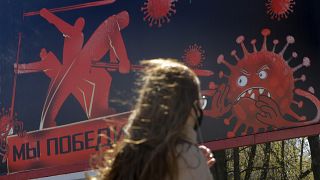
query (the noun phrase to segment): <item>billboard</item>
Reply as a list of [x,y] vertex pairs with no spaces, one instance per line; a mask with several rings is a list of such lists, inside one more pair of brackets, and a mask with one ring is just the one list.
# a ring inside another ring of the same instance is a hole
[[3,29],[1,43],[5,49],[1,54],[1,92],[1,173],[27,177],[26,171],[37,170],[38,178],[42,172],[54,174],[87,170],[89,156],[99,151],[99,147],[110,148],[111,144],[118,141],[134,101],[135,91],[134,82],[139,72],[145,68],[138,63],[143,59],[164,58],[175,58],[189,66],[201,79],[201,93],[207,98],[207,105],[204,111],[205,118],[201,128],[202,142],[214,150],[315,134],[320,134],[320,110],[318,72],[320,53],[319,15],[315,9],[318,1],[302,2],[274,0],[237,2],[229,0],[219,2],[207,0],[203,1],[187,0],[153,0],[135,1],[113,0],[43,1],[36,0],[25,2],[14,2],[5,4],[5,25]]

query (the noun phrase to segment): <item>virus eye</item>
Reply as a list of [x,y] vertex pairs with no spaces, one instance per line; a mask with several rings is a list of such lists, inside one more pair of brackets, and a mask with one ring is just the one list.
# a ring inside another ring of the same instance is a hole
[[243,75],[238,78],[238,82],[237,82],[239,86],[243,87],[244,86],[247,84],[248,80],[249,79],[245,76]]
[[266,71],[262,70],[264,71],[260,71],[258,74],[260,79],[264,79],[267,78],[267,74],[268,75]]

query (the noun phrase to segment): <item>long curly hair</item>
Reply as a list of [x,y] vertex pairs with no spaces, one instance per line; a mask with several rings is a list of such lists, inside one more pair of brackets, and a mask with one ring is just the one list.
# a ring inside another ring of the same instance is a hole
[[125,137],[114,148],[104,155],[104,160],[108,162],[103,165],[107,167],[100,168],[100,179],[111,180],[151,180],[176,179],[178,173],[177,160],[179,154],[176,149],[177,145],[185,139],[183,131],[193,105],[195,101],[199,100],[199,80],[193,71],[186,66],[171,59],[155,59],[141,62],[145,67],[140,78],[140,87],[138,93],[138,98],[131,115],[125,128]]

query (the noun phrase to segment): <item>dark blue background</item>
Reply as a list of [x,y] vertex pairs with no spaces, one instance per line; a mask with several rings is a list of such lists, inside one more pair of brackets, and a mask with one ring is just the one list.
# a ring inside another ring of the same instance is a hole
[[[289,57],[292,51],[297,51],[300,58],[294,63],[299,64],[304,56],[308,56],[311,60],[311,67],[301,70],[297,74],[305,73],[307,77],[307,83],[297,85],[305,89],[312,85],[315,89],[318,98],[320,86],[318,70],[320,66],[320,1],[316,0],[303,1],[297,0],[293,11],[288,18],[280,21],[272,20],[266,13],[265,0],[223,0],[219,1],[207,0],[179,0],[176,4],[177,13],[170,17],[171,23],[164,23],[160,29],[155,26],[151,28],[143,20],[143,15],[141,11],[144,1],[132,0],[118,0],[114,3],[109,5],[57,13],[55,14],[71,24],[80,16],[85,18],[86,22],[84,33],[86,41],[101,22],[110,16],[125,10],[129,12],[130,18],[129,26],[122,31],[128,55],[132,64],[138,64],[140,60],[160,57],[181,59],[186,48],[190,45],[196,43],[205,50],[205,57],[203,69],[209,69],[217,72],[225,67],[216,64],[216,59],[219,54],[224,54],[229,57],[230,51],[234,49],[240,50],[234,39],[239,35],[245,35],[247,42],[247,47],[251,50],[248,41],[256,37],[258,49],[262,40],[260,32],[263,27],[270,28],[272,32],[268,42],[269,48],[272,44],[271,40],[275,38],[280,40],[279,48],[284,46],[286,36],[290,34],[295,37],[296,43],[288,48],[285,58]],[[40,49],[44,47],[49,50],[54,52],[60,60],[62,56],[63,38],[56,28],[39,16],[23,17],[23,12],[37,11],[44,7],[49,9],[64,6],[77,4],[88,1],[37,0],[19,1],[2,0],[0,6],[0,49],[0,107],[9,108],[11,103],[13,75],[13,66],[16,56],[18,37],[18,32],[22,32],[20,63],[38,61]],[[23,121],[27,131],[38,129],[39,125],[42,107],[50,80],[42,73],[18,75],[16,96],[15,111],[18,115],[19,120]],[[114,72],[111,90],[110,105],[119,112],[130,110],[130,105],[133,101],[134,91],[132,90],[135,74],[124,75]],[[58,125],[84,120],[85,116],[76,100],[71,95],[63,106],[57,118]],[[202,129],[205,141],[226,137],[226,131],[231,127],[225,127],[222,120],[205,119]],[[217,80],[217,76],[201,78],[203,89],[207,89],[209,81]],[[126,104],[116,103],[120,101]]]

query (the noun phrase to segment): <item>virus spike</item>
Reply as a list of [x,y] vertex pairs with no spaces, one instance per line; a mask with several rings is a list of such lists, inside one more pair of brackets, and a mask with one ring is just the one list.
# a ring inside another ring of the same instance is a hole
[[305,121],[306,120],[306,116],[300,116],[293,111],[293,110],[289,108],[287,114],[288,114],[294,118],[300,121]]
[[294,79],[295,82],[300,81],[304,82],[305,80],[306,82],[306,77],[303,73],[300,78],[298,78]]
[[238,62],[240,59],[237,55],[237,54],[236,50],[232,50],[230,54],[232,55],[230,56],[233,56]]
[[251,43],[253,47],[253,51],[256,52],[257,52],[256,43],[256,39],[252,39],[251,42]]
[[258,128],[254,127],[251,128],[253,128],[253,132],[251,133],[258,133]]
[[261,50],[259,51],[267,51],[267,36],[269,36],[271,32],[270,29],[265,28],[265,29],[262,30],[261,33],[262,34],[264,38]]
[[231,132],[230,130],[227,134],[227,137],[233,137],[237,134],[235,134],[238,129],[240,128],[241,124],[242,123],[237,122],[235,125],[235,126]]
[[[302,94],[300,93],[297,93],[297,91],[304,91],[304,93],[308,93],[304,90],[303,90],[296,88],[294,91],[295,94],[299,96],[306,97]],[[315,90],[314,90],[313,86],[310,86],[308,89],[309,93],[314,94],[315,94]]]
[[232,118],[235,118],[232,116],[229,117],[224,119],[224,124],[226,125],[230,125]]
[[213,82],[209,82],[209,89],[216,89],[217,87],[217,85]]
[[287,43],[286,44],[280,52],[279,55],[282,56],[283,56],[284,53],[289,45],[289,44],[293,44],[295,41],[294,37],[292,36],[287,36],[286,41],[287,39]]
[[294,57],[295,60],[298,56],[299,55],[295,52],[292,52],[292,54],[290,58],[286,61],[288,65],[288,62],[289,64]]
[[219,64],[223,64],[227,66],[230,70],[234,68],[233,65],[232,65],[225,60],[223,55],[219,55],[217,59],[217,63]]
[[237,43],[240,44],[243,52],[245,58],[249,53],[248,52],[248,51],[243,42],[244,42],[245,38],[245,37],[241,35],[242,36],[238,36],[236,40]]
[[227,134],[227,137],[230,138],[235,137],[235,134],[234,129],[233,131],[229,131]]
[[273,41],[273,47],[272,52],[275,52],[275,49],[279,42],[280,41],[276,39],[274,40]]
[[294,101],[293,100],[293,104],[295,104],[300,108],[302,108],[303,104],[303,101],[298,101],[300,102]]
[[245,127],[244,131],[242,133],[241,131],[241,136],[247,135],[248,133],[248,129],[250,128]]
[[308,89],[309,92],[313,94],[315,94],[315,91],[313,87],[311,85]]
[[303,59],[303,63],[297,66],[292,69],[293,71],[294,72],[303,67],[303,66],[308,67],[310,66],[310,59],[308,57],[304,57]]
[[219,78],[221,79],[225,77],[228,78],[230,77],[223,72],[224,71],[219,71]]

